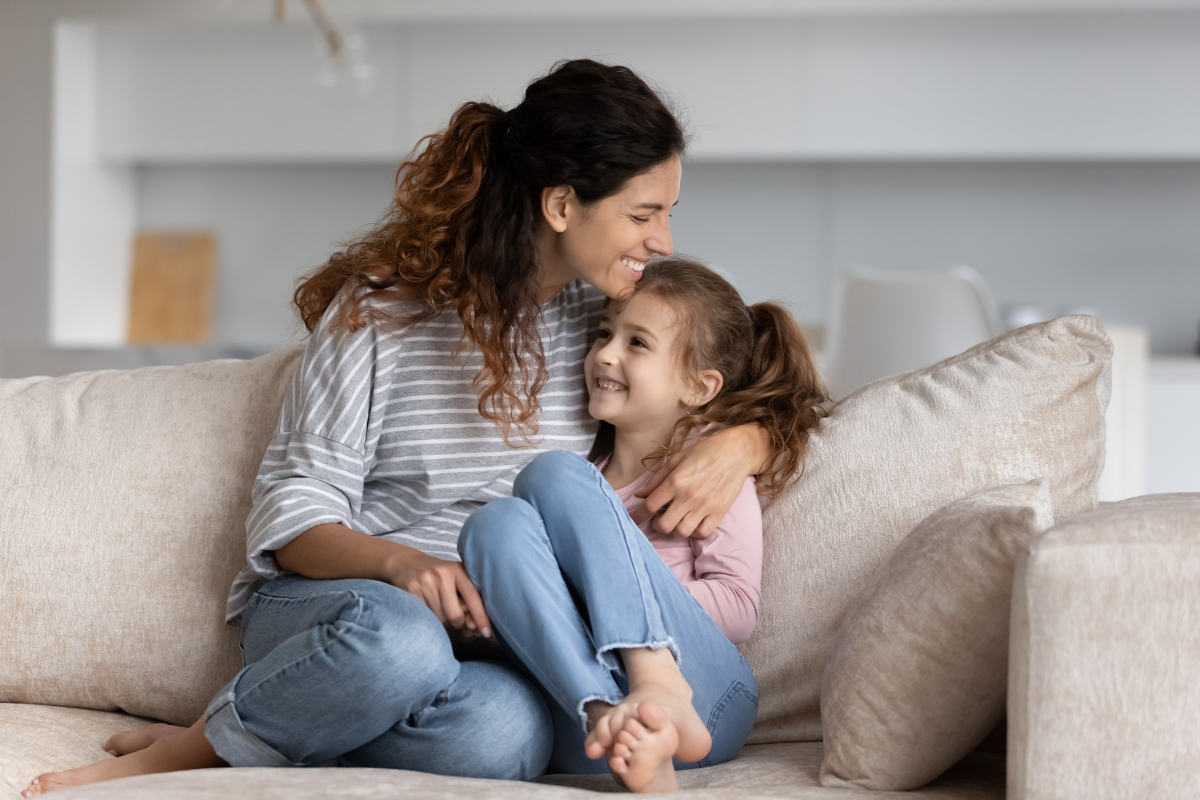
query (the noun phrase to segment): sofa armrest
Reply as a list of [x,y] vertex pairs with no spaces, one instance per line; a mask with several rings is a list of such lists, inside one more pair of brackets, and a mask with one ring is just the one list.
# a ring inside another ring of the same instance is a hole
[[1136,498],[1071,517],[1036,539],[1018,561],[1014,583],[1010,645],[1008,717],[1008,797],[1012,800],[1107,800],[1111,798],[1200,797],[1200,494],[1164,494]]

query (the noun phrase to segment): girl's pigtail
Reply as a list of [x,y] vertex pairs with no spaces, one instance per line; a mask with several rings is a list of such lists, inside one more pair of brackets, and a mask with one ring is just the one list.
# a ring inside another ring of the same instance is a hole
[[767,495],[775,496],[802,474],[805,450],[810,432],[826,413],[824,404],[828,396],[803,333],[790,313],[778,304],[765,302],[748,307],[753,329],[753,340],[750,357],[741,385],[717,398],[717,404],[726,405],[738,420],[727,424],[755,421],[763,425],[772,437],[772,446],[779,455],[773,465],[758,478]]

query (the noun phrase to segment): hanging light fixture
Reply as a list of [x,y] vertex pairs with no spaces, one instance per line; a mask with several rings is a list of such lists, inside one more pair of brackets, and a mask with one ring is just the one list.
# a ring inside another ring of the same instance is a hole
[[[318,0],[301,0],[321,35],[316,47],[318,66],[314,80],[315,86],[331,101],[342,103],[350,102],[370,96],[374,86],[374,69],[370,61],[366,43],[363,37],[357,33],[344,34],[332,21]],[[282,23],[286,20],[287,0],[273,0],[273,18],[276,23]]]

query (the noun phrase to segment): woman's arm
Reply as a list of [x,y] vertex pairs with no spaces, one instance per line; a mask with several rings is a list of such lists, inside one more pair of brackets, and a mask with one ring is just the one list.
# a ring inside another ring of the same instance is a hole
[[637,494],[646,500],[632,512],[633,521],[639,525],[662,510],[662,514],[651,523],[654,530],[679,536],[703,538],[712,534],[732,507],[742,489],[746,478],[763,472],[775,458],[767,431],[755,422],[719,431],[667,459],[650,480]]
[[694,557],[693,568],[696,579],[684,582],[685,587],[732,642],[737,645],[748,639],[757,622],[761,587],[762,543],[762,518],[754,481],[748,478],[733,506],[712,535],[706,538],[693,538],[690,542]]
[[365,578],[389,583],[412,594],[425,603],[440,621],[470,635],[476,631],[487,639],[491,637],[490,625],[481,598],[461,563],[438,559],[401,544],[358,532],[340,523],[327,523],[310,528],[273,553],[280,567],[311,579],[322,580]]

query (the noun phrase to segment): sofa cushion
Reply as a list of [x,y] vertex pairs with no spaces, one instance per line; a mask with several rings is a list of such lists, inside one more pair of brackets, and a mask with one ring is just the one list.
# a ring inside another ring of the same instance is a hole
[[759,714],[751,743],[821,739],[819,696],[825,661],[843,620],[870,577],[917,522],[953,499],[998,486],[1046,477],[1056,520],[1093,508],[1104,455],[1104,414],[1108,400],[1111,345],[1098,320],[1087,316],[1069,316],[1015,330],[930,367],[870,384],[839,402],[810,438],[803,477],[764,512],[764,564],[759,625],[741,649],[755,670],[760,692]]
[[[541,779],[546,785],[446,777],[399,770],[315,768],[226,768],[145,776],[70,789],[61,796],[109,800],[320,800],[351,797],[366,800],[404,798],[436,798],[440,800],[477,800],[481,798],[543,798],[547,800],[588,800],[597,791],[620,791],[609,776],[549,776]],[[869,798],[1003,800],[1005,793],[1005,766],[1003,756],[975,753],[926,789],[901,795],[854,789],[849,791],[820,787],[817,777],[822,757],[821,743],[791,743],[746,748],[732,761],[713,767],[679,773],[679,782],[691,800],[751,800],[757,797],[810,799]],[[0,703],[0,800],[16,800],[31,778],[42,772],[72,768],[106,757],[99,745],[113,733],[145,722],[122,714]]]
[[0,381],[0,609],[0,702],[38,703],[124,711],[186,725],[198,719],[210,697],[241,667],[236,628],[224,624],[224,597],[244,559],[246,519],[254,477],[277,420],[284,392],[301,350],[295,347],[249,361],[226,360],[191,365]]
[[825,754],[821,770],[822,785],[907,791],[927,784],[977,746],[1005,715],[1009,618],[1015,562],[1021,549],[1052,524],[1048,487],[1044,479],[998,488],[954,501],[920,522],[872,577],[857,604],[848,615],[826,664],[821,699]]

